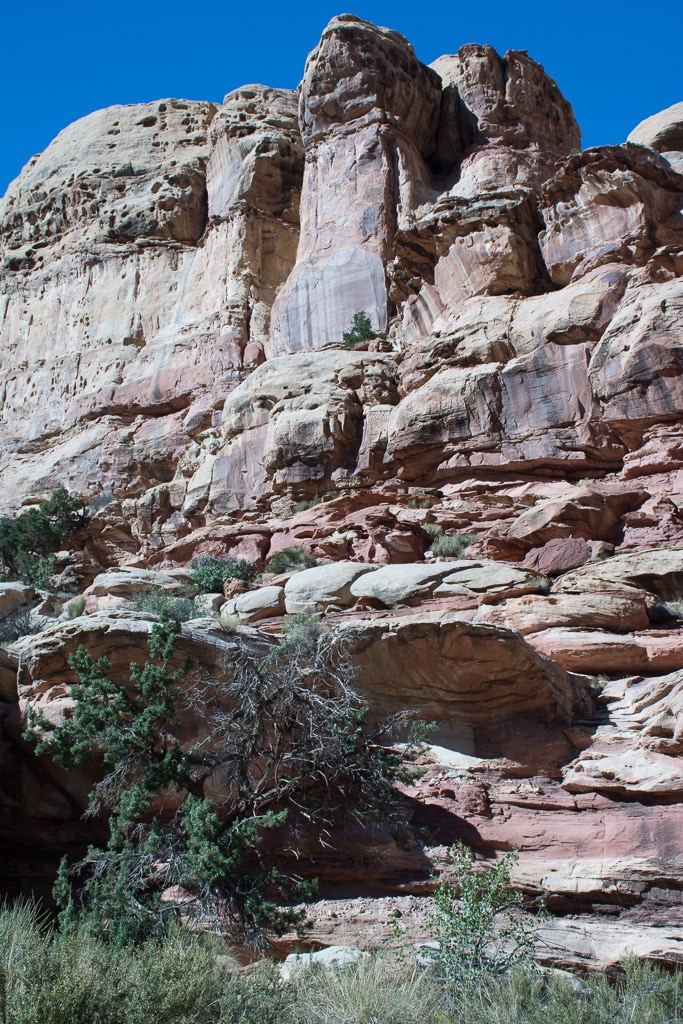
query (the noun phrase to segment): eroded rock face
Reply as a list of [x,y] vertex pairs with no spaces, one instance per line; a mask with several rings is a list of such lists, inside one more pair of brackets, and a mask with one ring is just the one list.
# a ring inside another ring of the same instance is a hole
[[300,121],[306,154],[301,213],[301,233],[295,269],[274,305],[271,343],[274,354],[303,351],[340,343],[356,311],[366,310],[375,330],[384,331],[388,322],[386,264],[391,259],[393,238],[398,219],[409,217],[419,200],[420,178],[426,175],[423,159],[434,153],[441,92],[438,75],[418,62],[407,39],[345,14],[329,23],[316,50],[309,56],[300,91]]
[[457,165],[458,179],[454,189],[458,194],[471,196],[491,185],[498,186],[501,182],[537,184],[551,173],[555,162],[580,146],[581,135],[571,109],[554,81],[525,52],[511,51],[501,58],[492,47],[472,44],[461,47],[457,55],[442,56],[430,66],[441,76],[444,88],[439,129],[438,166],[449,171],[449,157]]
[[26,261],[44,262],[39,250],[73,233],[83,242],[121,242],[159,238],[195,244],[203,232],[206,219],[206,191],[204,165],[207,148],[207,130],[215,111],[214,104],[175,100],[166,100],[147,104],[113,107],[90,114],[64,129],[45,151],[33,159],[9,188],[0,208],[3,230],[3,255],[10,266]]
[[[346,15],[332,20],[306,66],[300,94],[256,85],[236,89],[219,106],[175,100],[98,112],[70,127],[14,181],[0,209],[6,302],[0,335],[5,371],[3,418],[4,465],[13,482],[9,503],[63,481],[75,489],[102,486],[126,496],[141,488],[161,488],[156,514],[168,522],[161,542],[143,526],[135,539],[156,551],[220,514],[294,495],[400,479],[412,485],[443,486],[469,473],[491,470],[598,472],[618,471],[657,422],[681,414],[679,342],[683,178],[653,150],[629,144],[575,154],[581,140],[571,109],[541,67],[519,51],[500,57],[489,47],[470,45],[426,68],[399,34]],[[279,355],[302,357],[286,367],[290,382],[316,395],[358,310],[389,340],[369,344],[388,349],[384,385],[346,399],[342,425],[325,395],[307,417],[331,428],[304,425],[302,411],[276,402],[267,411],[269,429],[235,419],[231,395],[244,377],[258,407],[282,377]],[[336,449],[321,475],[310,454],[315,445],[325,452]],[[317,364],[305,359],[323,348],[330,353]]]
[[[275,290],[291,270],[298,232],[298,198],[303,160],[291,93],[256,88],[229,95],[209,133],[216,106],[178,101],[100,111],[71,126],[14,182],[0,207],[0,251],[5,266],[0,352],[5,383],[1,427],[5,457],[10,460],[17,494],[49,489],[61,482],[79,490],[78,477],[119,493],[171,480],[180,461],[203,451],[193,440],[218,426],[217,407],[239,380],[242,365],[258,364]],[[23,452],[41,452],[39,468]]]
[[[425,67],[402,36],[345,14],[330,23],[306,64],[299,92],[249,84],[227,95],[222,104],[169,100],[99,111],[70,126],[21,172],[0,204],[0,458],[5,512],[42,498],[58,485],[99,498],[79,550],[56,553],[59,583],[88,593],[85,614],[72,622],[49,601],[34,618],[44,631],[0,650],[0,831],[10,889],[33,888],[55,868],[55,851],[82,849],[90,827],[78,821],[88,781],[44,772],[21,741],[17,693],[59,715],[69,708],[67,656],[81,641],[124,673],[132,658],[145,656],[150,623],[130,610],[137,592],[188,588],[188,563],[199,554],[248,558],[262,571],[276,554],[298,546],[320,565],[225,594],[195,596],[196,621],[183,629],[183,651],[213,671],[235,642],[237,623],[259,622],[250,639],[268,649],[287,614],[316,614],[347,631],[371,711],[416,709],[439,725],[424,784],[414,790],[415,828],[436,821],[441,848],[460,837],[487,855],[520,846],[519,882],[563,911],[608,908],[642,950],[660,949],[644,928],[680,913],[681,708],[683,557],[683,150],[679,104],[642,122],[624,145],[580,151],[580,130],[556,83],[528,55],[469,44]],[[437,853],[400,849],[388,833],[346,837],[337,857],[323,857],[328,883],[424,893]],[[31,588],[2,584],[0,619],[40,600]],[[565,962],[585,965],[609,930],[578,935]],[[376,337],[346,347],[342,337],[358,311],[366,311]],[[355,863],[360,847],[370,864],[361,883]],[[652,825],[664,804],[672,826]]]

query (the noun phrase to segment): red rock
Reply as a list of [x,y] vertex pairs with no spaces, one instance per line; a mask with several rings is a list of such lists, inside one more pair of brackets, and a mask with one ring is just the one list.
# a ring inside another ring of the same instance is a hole
[[556,576],[585,564],[591,558],[591,547],[583,538],[558,538],[547,541],[542,547],[530,549],[522,562],[526,567],[531,568],[547,576]]

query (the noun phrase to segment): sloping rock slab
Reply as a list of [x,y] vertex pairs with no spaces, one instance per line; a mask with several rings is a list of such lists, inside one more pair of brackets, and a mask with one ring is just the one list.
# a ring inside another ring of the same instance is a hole
[[240,595],[223,606],[221,613],[222,619],[237,614],[242,622],[252,623],[271,616],[284,615],[285,609],[284,587],[279,586],[266,586]]
[[594,562],[572,571],[559,578],[553,586],[553,592],[574,593],[584,593],[588,591],[617,590],[632,588],[642,589],[665,600],[677,597],[683,592],[683,549],[659,549],[650,551],[629,553]]
[[530,637],[529,642],[534,649],[558,662],[568,670],[593,674],[623,675],[641,672],[660,673],[683,668],[683,631],[663,631],[627,634],[615,634],[597,630],[567,629],[546,629]]
[[477,621],[488,622],[516,630],[524,635],[554,628],[581,628],[591,630],[606,630],[616,633],[647,629],[649,625],[644,591],[624,591],[620,592],[600,592],[593,594],[558,594],[544,595],[532,594],[510,599],[501,604],[481,606],[477,614]]
[[351,587],[351,593],[359,599],[371,599],[386,607],[396,607],[401,605],[418,603],[430,597],[446,597],[456,595],[475,596],[488,593],[497,594],[510,592],[517,594],[540,589],[547,582],[538,574],[496,561],[476,561],[464,559],[458,561],[393,565],[384,566],[370,575],[366,575],[356,580]]

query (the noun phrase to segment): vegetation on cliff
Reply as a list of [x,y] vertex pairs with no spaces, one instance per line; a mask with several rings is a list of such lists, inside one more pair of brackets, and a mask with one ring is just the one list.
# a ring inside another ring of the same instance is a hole
[[[344,641],[335,633],[322,634],[317,623],[294,620],[266,657],[236,636],[231,660],[216,681],[178,659],[179,622],[163,613],[149,638],[150,660],[142,666],[132,663],[127,684],[112,680],[109,661],[94,658],[81,646],[69,661],[80,681],[72,686],[73,711],[60,725],[31,708],[27,738],[36,741],[36,754],[47,755],[66,769],[90,764],[103,774],[91,793],[88,815],[107,815],[111,835],[105,848],[91,846],[84,861],[70,871],[64,862],[55,889],[63,929],[84,918],[95,932],[121,945],[167,934],[180,913],[256,946],[303,923],[304,913],[289,906],[311,897],[315,887],[292,870],[285,870],[268,851],[267,836],[287,826],[286,844],[292,855],[350,817],[392,816],[396,801],[393,783],[408,776],[398,755],[380,745],[385,727],[370,725],[367,707],[351,685],[351,668]],[[199,738],[183,743],[178,734],[199,722]]]
[[18,579],[42,589],[49,589],[54,565],[54,553],[87,525],[88,517],[84,504],[79,497],[60,487],[54,491],[49,499],[16,516],[0,519],[0,559],[5,570],[5,579]]

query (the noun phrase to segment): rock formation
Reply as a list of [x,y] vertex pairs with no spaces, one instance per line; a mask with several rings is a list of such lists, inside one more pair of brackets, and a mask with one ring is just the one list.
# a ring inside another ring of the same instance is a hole
[[[67,653],[81,642],[122,669],[145,645],[150,620],[131,609],[130,596],[150,588],[181,589],[190,561],[200,553],[251,559],[262,570],[272,556],[298,546],[323,564],[229,595],[201,595],[182,644],[210,670],[239,622],[263,645],[288,614],[317,612],[350,635],[359,686],[375,711],[414,708],[439,727],[413,800],[415,828],[434,820],[440,828],[434,849],[401,851],[390,834],[380,837],[364,874],[326,855],[321,868],[329,898],[351,889],[385,913],[387,893],[412,901],[427,890],[430,867],[454,838],[467,839],[483,856],[519,846],[518,881],[560,913],[581,915],[555,925],[572,950],[555,962],[582,963],[605,941],[624,954],[618,931],[650,955],[680,959],[683,653],[683,289],[683,109],[680,103],[642,122],[622,145],[580,150],[580,130],[556,83],[527,54],[471,44],[424,67],[403,36],[344,14],[332,20],[308,60],[298,93],[250,84],[216,104],[171,99],[96,112],[70,126],[24,168],[0,203],[0,463],[6,514],[62,485],[98,501],[79,550],[57,555],[61,580],[85,592],[84,615],[69,621],[28,586],[0,585],[0,619],[22,608],[47,629],[0,647],[3,782],[0,788],[0,833],[7,891],[45,886],[60,851],[82,848],[89,830],[79,817],[87,782],[37,762],[20,738],[21,710],[32,700],[56,714],[69,705]],[[368,314],[375,337],[349,346],[342,337],[358,311]],[[322,906],[319,935],[360,939],[348,922],[331,926]]]

